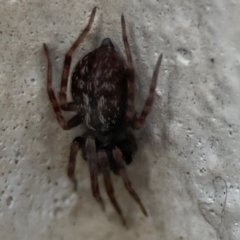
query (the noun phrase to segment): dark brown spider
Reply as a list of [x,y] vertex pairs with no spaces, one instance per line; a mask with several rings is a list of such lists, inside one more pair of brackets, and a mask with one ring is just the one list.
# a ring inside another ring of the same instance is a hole
[[[143,124],[152,104],[159,70],[161,64],[162,56],[161,54],[158,60],[153,75],[148,97],[141,114],[137,117],[134,107],[134,70],[129,45],[127,38],[124,16],[121,17],[122,33],[127,59],[127,64],[115,50],[110,38],[105,38],[101,43],[100,47],[89,53],[78,62],[73,73],[71,90],[73,102],[67,103],[66,91],[72,55],[89,31],[93,21],[97,8],[95,7],[92,11],[88,24],[73,45],[66,54],[62,72],[61,89],[59,94],[60,104],[58,102],[52,88],[52,66],[48,49],[45,43],[44,48],[48,63],[47,89],[49,98],[59,123],[64,130],[68,130],[81,124],[85,123],[87,127],[87,131],[83,136],[75,138],[72,142],[68,167],[67,172],[76,190],[77,186],[74,174],[77,153],[81,148],[83,157],[88,163],[91,180],[91,185],[92,193],[96,200],[103,206],[103,201],[100,195],[98,183],[98,174],[102,172],[107,193],[112,204],[119,215],[124,225],[126,223],[118,203],[115,198],[110,173],[110,169],[116,174],[120,174],[127,190],[138,204],[143,214],[147,216],[147,213],[137,194],[132,187],[126,169],[126,165],[130,164],[132,160],[132,154],[136,151],[137,147],[134,136],[129,132],[129,128],[139,129]],[[60,111],[75,111],[78,113],[67,122]]]

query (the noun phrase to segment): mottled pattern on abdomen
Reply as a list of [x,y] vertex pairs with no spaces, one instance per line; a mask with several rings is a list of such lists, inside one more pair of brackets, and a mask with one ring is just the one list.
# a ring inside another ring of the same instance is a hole
[[82,113],[84,121],[89,129],[104,132],[108,132],[108,131],[118,127],[119,122],[125,117],[125,113],[127,97],[127,89],[126,66],[124,60],[120,58],[118,54],[111,45],[102,45],[99,48],[88,54],[77,64],[72,76],[72,95],[74,101],[78,109],[78,111]]

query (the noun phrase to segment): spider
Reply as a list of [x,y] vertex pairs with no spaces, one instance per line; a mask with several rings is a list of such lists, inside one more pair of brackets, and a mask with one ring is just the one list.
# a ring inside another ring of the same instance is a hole
[[[78,62],[73,72],[71,86],[72,102],[67,102],[67,98],[66,93],[70,66],[73,53],[82,41],[89,31],[93,22],[98,7],[94,7],[87,25],[83,31],[66,54],[62,72],[61,85],[59,96],[59,104],[52,88],[52,65],[48,48],[46,44],[43,44],[48,64],[47,83],[47,92],[58,122],[65,131],[84,123],[87,128],[86,133],[81,136],[77,137],[72,141],[69,160],[67,170],[67,174],[74,186],[74,190],[78,189],[74,171],[75,173],[76,155],[81,148],[83,159],[87,161],[89,169],[91,182],[91,188],[93,196],[104,208],[104,204],[99,191],[98,178],[99,173],[103,173],[103,178],[107,194],[113,206],[121,219],[122,223],[127,224],[115,196],[110,174],[111,169],[115,174],[120,175],[127,190],[139,206],[144,215],[147,216],[146,210],[137,194],[134,190],[132,186],[125,167],[132,162],[132,154],[137,151],[137,146],[134,136],[129,132],[130,128],[135,129],[140,129],[146,118],[153,102],[154,93],[162,58],[162,53],[159,57],[154,71],[148,96],[141,114],[138,117],[134,108],[134,71],[130,49],[127,37],[125,22],[123,14],[121,17],[122,35],[127,58],[127,62],[115,51],[114,46],[109,38],[105,38],[99,47],[86,55]],[[67,121],[63,116],[61,110],[66,111],[75,111],[76,115]]]

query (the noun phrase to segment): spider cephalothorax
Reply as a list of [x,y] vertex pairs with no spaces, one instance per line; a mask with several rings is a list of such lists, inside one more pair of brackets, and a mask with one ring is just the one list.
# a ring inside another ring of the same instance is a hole
[[[143,124],[152,104],[159,70],[161,64],[162,54],[158,60],[153,75],[148,98],[142,111],[138,118],[134,109],[134,70],[129,46],[127,38],[124,17],[121,18],[123,40],[127,57],[127,62],[115,51],[114,46],[109,38],[105,38],[101,43],[100,47],[89,53],[80,60],[76,66],[72,76],[72,86],[71,90],[73,102],[67,103],[66,91],[71,60],[73,53],[90,29],[96,12],[96,6],[92,11],[88,24],[76,41],[66,54],[63,68],[60,95],[59,93],[60,105],[58,102],[52,88],[52,67],[47,46],[44,43],[44,48],[48,61],[48,73],[47,84],[48,94],[59,123],[64,130],[68,130],[85,122],[87,130],[83,136],[75,138],[72,142],[69,161],[67,172],[76,189],[77,185],[74,174],[77,152],[82,148],[82,156],[88,163],[90,174],[92,192],[97,201],[103,204],[98,185],[98,174],[102,172],[107,193],[115,209],[118,213],[124,225],[126,223],[121,210],[115,198],[110,175],[110,170],[117,174],[120,174],[127,189],[131,195],[139,205],[143,213],[147,215],[146,211],[138,196],[132,187],[126,171],[126,164],[130,164],[132,160],[132,154],[136,151],[137,147],[134,137],[129,131],[130,128],[139,129]],[[74,111],[78,113],[67,122],[60,111]]]

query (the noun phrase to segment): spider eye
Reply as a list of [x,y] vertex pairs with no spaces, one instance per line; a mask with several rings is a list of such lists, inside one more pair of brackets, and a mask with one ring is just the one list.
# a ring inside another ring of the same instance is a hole
[[114,46],[111,41],[110,38],[106,38],[102,41],[101,46],[103,46],[108,47],[114,49]]

